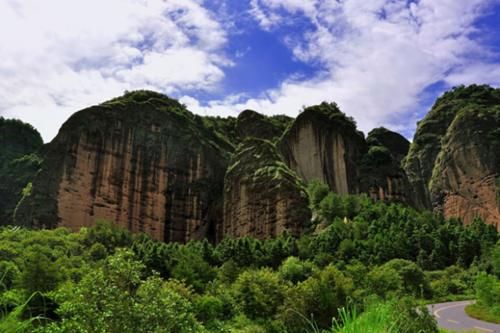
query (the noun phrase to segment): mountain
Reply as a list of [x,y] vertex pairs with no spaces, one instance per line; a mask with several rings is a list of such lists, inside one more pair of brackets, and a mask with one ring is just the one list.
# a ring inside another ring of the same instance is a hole
[[416,133],[405,162],[405,170],[409,178],[417,205],[421,208],[433,209],[443,213],[445,217],[458,217],[468,224],[477,216],[500,228],[500,187],[500,90],[485,86],[472,85],[468,87],[458,87],[446,93],[438,99],[428,114],[418,125]]
[[341,112],[335,103],[324,103],[306,108],[294,119],[284,116],[268,117],[251,110],[244,110],[237,118],[203,117],[194,115],[178,102],[158,93],[147,91],[126,92],[123,96],[77,112],[63,125],[55,139],[43,148],[37,176],[18,204],[14,218],[16,224],[39,228],[68,227],[74,230],[92,225],[103,218],[134,232],[144,232],[159,240],[184,242],[205,238],[215,242],[227,237],[251,236],[263,239],[286,233],[297,235],[310,226],[311,214],[305,185],[317,179],[339,194],[365,194],[375,200],[404,203],[422,209],[433,209],[449,217],[458,217],[469,223],[477,216],[498,227],[499,187],[499,124],[500,90],[484,86],[458,87],[443,95],[419,124],[412,144],[399,134],[383,128],[373,129],[366,138],[357,128],[355,121]]
[[204,125],[203,120],[188,111],[176,101],[158,93],[138,91],[76,113],[63,125],[55,139],[47,147],[41,170],[33,183],[33,192],[19,206],[15,217],[16,223],[39,228],[48,228],[63,226],[76,230],[93,224],[100,219],[108,220],[134,232],[144,232],[159,240],[184,242],[191,239],[215,237],[215,226],[221,223],[223,180],[229,157],[227,151],[232,149]]
[[360,185],[363,192],[368,193],[372,199],[390,202],[399,202],[414,206],[416,205],[408,178],[402,166],[402,161],[408,152],[410,144],[404,137],[397,133],[393,132],[381,127],[373,130],[368,134],[367,139],[368,150],[361,160],[361,176]]
[[224,185],[224,216],[221,236],[237,237],[250,236],[261,238],[275,237],[286,231],[294,235],[299,235],[310,219],[309,202],[304,183],[284,162],[275,145],[267,140],[250,137],[244,140],[238,147],[232,158],[226,174]]

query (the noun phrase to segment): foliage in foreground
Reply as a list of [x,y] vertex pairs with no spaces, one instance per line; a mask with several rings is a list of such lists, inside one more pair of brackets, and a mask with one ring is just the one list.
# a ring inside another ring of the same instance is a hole
[[15,228],[0,228],[0,302],[2,331],[51,333],[60,332],[286,332],[290,333],[317,332],[349,332],[360,327],[366,332],[382,330],[404,332],[436,332],[435,323],[425,312],[415,312],[415,300],[443,299],[454,295],[473,294],[475,285],[481,303],[494,304],[480,292],[498,282],[498,253],[500,245],[496,231],[479,221],[469,226],[397,205],[373,203],[365,197],[338,197],[317,184],[310,192],[317,219],[310,227],[311,232],[297,239],[285,235],[273,240],[260,241],[248,238],[223,240],[217,247],[205,241],[182,245],[157,242],[144,235],[133,235],[104,222],[74,234],[64,229],[33,231]]

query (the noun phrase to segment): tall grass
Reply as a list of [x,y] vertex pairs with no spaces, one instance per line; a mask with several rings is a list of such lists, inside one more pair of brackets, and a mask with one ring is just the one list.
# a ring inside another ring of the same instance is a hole
[[[0,333],[20,333],[29,332],[33,329],[34,323],[42,319],[38,316],[27,319],[22,319],[23,314],[31,300],[37,293],[33,293],[24,303],[18,305],[12,310],[9,312],[4,308],[0,310]],[[4,274],[0,278],[0,287],[4,286],[3,280],[8,272],[4,272]],[[1,289],[0,291],[0,297],[1,295]]]
[[369,306],[361,315],[356,309],[356,307],[348,308],[343,308],[339,310],[339,320],[335,319],[333,323],[332,333],[357,333],[361,332],[368,333],[393,333],[400,332],[395,323],[392,317],[393,311],[392,304],[388,303],[379,303]]

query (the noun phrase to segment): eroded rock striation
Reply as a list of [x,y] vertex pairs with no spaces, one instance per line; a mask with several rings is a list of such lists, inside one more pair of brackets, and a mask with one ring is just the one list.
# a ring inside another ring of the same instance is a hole
[[359,163],[366,149],[366,144],[362,133],[356,130],[354,119],[348,117],[339,110],[336,104],[323,103],[316,106],[308,107],[297,117],[292,126],[288,128],[282,139],[280,146],[287,164],[292,169],[306,182],[317,180],[329,185],[331,190],[340,194],[354,194],[360,192],[359,179]]
[[286,232],[293,235],[299,235],[305,226],[310,220],[311,214],[308,207],[308,199],[304,184],[291,169],[287,167],[275,146],[270,141],[253,138],[248,138],[241,143],[235,153],[225,176],[224,191],[224,216],[222,230],[224,236],[233,237],[252,236],[260,239],[277,236]]
[[[43,147],[39,135],[23,125],[20,130],[30,132],[27,146],[8,129],[0,131],[0,165],[0,214],[15,215],[15,223],[40,228],[63,226],[76,230],[93,224],[98,220],[109,220],[133,232],[144,232],[159,240],[185,242],[192,239],[206,238],[217,241],[225,237],[253,236],[262,239],[276,236],[285,232],[296,235],[302,232],[311,218],[304,184],[316,179],[340,195],[365,193],[375,200],[404,203],[422,209],[434,209],[449,217],[458,217],[468,224],[477,216],[492,224],[500,225],[500,110],[500,89],[475,85],[453,89],[438,99],[432,109],[418,125],[412,145],[401,135],[383,128],[372,130],[366,139],[357,129],[354,120],[342,113],[334,103],[324,103],[306,108],[294,119],[284,116],[267,117],[251,110],[242,111],[238,117],[202,117],[194,115],[178,102],[158,93],[137,91],[76,113],[63,126],[55,139]],[[16,194],[6,201],[7,192]],[[11,188],[8,179],[17,179]],[[0,117],[0,129],[6,126]]]
[[481,217],[492,224],[499,224],[499,190],[497,185],[500,167],[498,143],[500,139],[498,112],[500,105],[500,90],[485,86],[472,85],[468,87],[458,87],[446,93],[438,99],[432,109],[418,125],[416,133],[405,163],[405,169],[414,191],[413,195],[419,207],[437,210],[444,213],[445,217],[459,217],[466,223],[470,223],[474,217]]
[[76,113],[64,124],[56,138],[48,146],[41,172],[34,181],[32,194],[20,206],[16,215],[16,220],[25,221],[35,227],[47,227],[64,226],[76,230],[81,227],[90,226],[100,219],[112,221],[133,232],[144,232],[159,240],[184,242],[193,239],[214,236],[216,225],[220,223],[222,203],[222,186],[227,160],[221,141],[203,126],[202,120],[189,112],[177,102],[162,95],[150,92],[140,91],[126,94],[122,97]]
[[478,216],[488,223],[495,225],[500,231],[500,191],[498,187],[500,179],[500,105],[493,107],[470,107],[457,114],[443,139],[443,146],[436,160],[430,185],[431,200],[434,208],[441,212],[447,217],[459,217],[467,224],[471,223]]

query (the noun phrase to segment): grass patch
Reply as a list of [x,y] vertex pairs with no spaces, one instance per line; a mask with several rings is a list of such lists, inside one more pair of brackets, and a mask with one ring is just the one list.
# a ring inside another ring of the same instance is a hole
[[493,323],[500,324],[500,315],[494,312],[490,308],[476,304],[470,304],[472,305],[468,305],[465,309],[465,312],[471,317],[481,320]]

